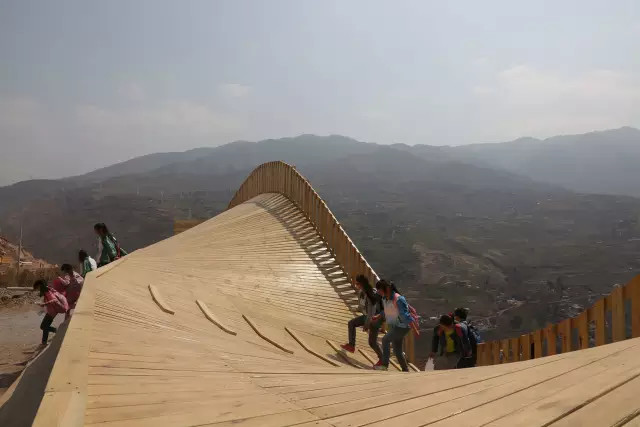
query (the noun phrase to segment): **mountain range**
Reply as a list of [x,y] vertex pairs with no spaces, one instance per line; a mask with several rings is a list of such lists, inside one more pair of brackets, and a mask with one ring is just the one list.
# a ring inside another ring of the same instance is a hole
[[541,140],[526,137],[512,142],[451,147],[371,144],[336,135],[324,137],[310,135],[253,142],[240,141],[213,148],[201,148],[184,152],[150,154],[82,175],[58,180],[33,180],[0,188],[0,232],[15,240],[23,223],[25,246],[37,256],[57,263],[73,261],[79,248],[93,249],[92,224],[105,221],[128,249],[136,249],[171,235],[173,219],[192,216],[206,218],[221,212],[245,177],[258,164],[276,159],[293,164],[308,178],[379,273],[396,281],[427,319],[457,305],[467,305],[488,335],[500,336],[538,327],[549,321],[570,315],[640,271],[640,198],[640,146],[640,131],[631,127],[579,135],[562,136]]

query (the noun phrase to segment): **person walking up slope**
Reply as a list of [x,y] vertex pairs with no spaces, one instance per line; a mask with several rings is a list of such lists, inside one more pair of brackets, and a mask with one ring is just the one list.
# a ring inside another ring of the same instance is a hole
[[352,319],[348,323],[348,343],[341,346],[344,350],[352,353],[355,352],[355,348],[356,328],[362,326],[364,331],[369,333],[369,337],[368,341],[369,345],[374,351],[380,361],[382,358],[382,351],[377,341],[377,339],[382,320],[379,316],[377,321],[373,321],[374,316],[379,315],[382,312],[382,305],[381,298],[373,289],[364,275],[358,275],[355,280],[355,286],[359,293],[358,295],[359,305],[362,315]]
[[[411,329],[411,326],[415,321],[410,312],[409,306],[404,296],[399,293],[395,285],[384,280],[377,281],[376,287],[378,294],[382,296],[384,309],[384,317],[387,323],[388,331],[382,339],[382,348],[383,356],[379,364],[374,365],[374,369],[379,370],[388,370],[390,355],[390,347],[393,346],[394,353],[401,367],[403,372],[408,372],[408,366],[403,353],[402,344],[404,338]],[[374,316],[375,321],[378,316]]]

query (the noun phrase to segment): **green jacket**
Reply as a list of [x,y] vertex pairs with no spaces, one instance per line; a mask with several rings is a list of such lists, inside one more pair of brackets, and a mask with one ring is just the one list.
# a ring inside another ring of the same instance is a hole
[[102,246],[102,250],[99,261],[99,265],[104,265],[109,263],[113,261],[117,258],[117,250],[115,242],[108,236],[101,237]]

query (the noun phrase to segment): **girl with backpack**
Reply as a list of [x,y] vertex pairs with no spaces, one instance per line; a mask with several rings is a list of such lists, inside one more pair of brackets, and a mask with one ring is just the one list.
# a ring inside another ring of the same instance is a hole
[[[388,331],[382,339],[382,344],[383,356],[379,363],[373,366],[375,370],[387,370],[390,356],[390,347],[392,346],[397,359],[403,371],[408,372],[408,366],[403,353],[402,344],[404,338],[415,325],[417,321],[416,316],[411,314],[410,307],[405,298],[398,291],[394,284],[384,280],[377,281],[376,287],[378,294],[382,296],[384,309],[384,316],[388,327]],[[374,316],[375,321],[376,318],[381,316]]]
[[59,313],[67,313],[69,306],[65,296],[52,288],[48,287],[47,282],[41,279],[34,282],[33,289],[38,291],[43,298],[43,302],[38,304],[45,307],[46,313],[41,323],[40,328],[43,332],[42,337],[42,345],[46,345],[48,341],[48,336],[50,332],[56,333],[57,329],[51,326],[55,317]]
[[120,247],[115,237],[109,231],[107,227],[104,223],[98,223],[94,225],[94,231],[98,237],[98,246],[99,250],[98,257],[98,267],[103,266],[119,258],[128,254],[125,250]]
[[341,346],[344,350],[353,353],[355,352],[355,346],[356,328],[362,326],[364,331],[369,333],[369,337],[368,341],[369,345],[374,351],[380,361],[382,358],[382,351],[377,341],[380,327],[382,322],[381,317],[376,321],[372,320],[375,315],[379,315],[382,311],[381,297],[374,291],[367,278],[363,275],[358,275],[355,280],[355,286],[359,293],[358,295],[359,305],[362,315],[352,319],[348,323],[348,343]]

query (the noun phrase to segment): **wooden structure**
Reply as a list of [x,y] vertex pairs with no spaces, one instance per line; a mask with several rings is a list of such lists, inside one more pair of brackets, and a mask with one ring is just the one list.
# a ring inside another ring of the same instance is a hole
[[[636,393],[640,391],[640,358],[636,357],[640,340],[634,339],[529,361],[446,372],[376,372],[361,352],[347,355],[349,364],[327,344],[346,341],[346,322],[354,316],[356,297],[350,283],[355,274],[364,272],[374,281],[376,275],[311,186],[290,166],[277,162],[258,167],[241,187],[226,212],[189,230],[141,250],[89,274],[75,313],[70,321],[34,420],[36,426],[244,426],[402,426],[629,425],[639,425]],[[365,334],[358,333],[357,347],[368,352]]]
[[532,359],[594,347],[631,338],[640,338],[640,274],[623,286],[616,286],[611,293],[595,302],[593,306],[572,318],[564,320],[556,324],[550,324],[543,328],[514,338],[488,342],[478,345],[478,366],[491,365]]
[[207,220],[203,219],[190,219],[186,220],[174,220],[174,224],[173,228],[174,236],[181,233],[200,224]]

